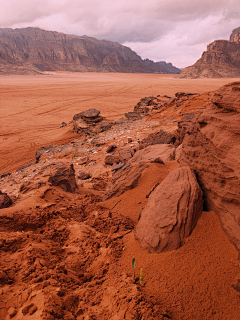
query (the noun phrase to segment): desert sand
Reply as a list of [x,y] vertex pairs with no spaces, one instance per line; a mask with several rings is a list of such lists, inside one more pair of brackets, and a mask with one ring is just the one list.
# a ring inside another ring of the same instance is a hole
[[0,76],[0,92],[1,96],[0,105],[0,173],[16,170],[20,166],[35,161],[35,151],[41,147],[56,143],[63,143],[71,141],[74,137],[65,129],[60,127],[62,121],[68,122],[72,120],[73,115],[89,108],[95,108],[101,111],[102,115],[116,120],[124,116],[125,112],[132,111],[137,102],[145,96],[167,95],[172,96],[178,91],[197,93],[215,90],[234,79],[198,79],[194,80],[184,79],[178,79],[177,76],[145,74],[131,74],[67,73],[57,73],[43,76]]
[[[148,201],[147,196],[156,185],[164,180],[171,171],[179,167],[178,161],[167,161],[163,164],[149,162],[139,179],[137,186],[124,192],[118,197],[112,197],[103,201],[104,192],[112,176],[111,166],[104,165],[107,147],[113,143],[117,144],[119,149],[124,146],[129,146],[128,135],[132,138],[133,147],[150,133],[163,129],[170,132],[177,128],[176,120],[180,119],[183,112],[195,112],[197,107],[207,104],[211,96],[208,92],[236,79],[179,79],[173,76],[141,74],[80,74],[61,73],[42,76],[1,76],[1,97],[0,172],[14,172],[1,179],[0,190],[11,196],[14,202],[12,206],[0,210],[0,246],[1,250],[0,277],[0,319],[35,320],[85,320],[89,319],[106,320],[164,319],[183,320],[238,320],[240,312],[240,295],[232,286],[239,278],[240,263],[237,251],[222,229],[217,215],[212,211],[203,213],[191,235],[180,249],[155,254],[142,249],[133,229],[139,218],[139,214]],[[136,121],[130,121],[97,135],[98,144],[92,144],[92,139],[86,139],[72,133],[72,125],[60,128],[62,121],[69,123],[75,114],[90,108],[97,108],[105,118],[116,120],[124,116],[125,112],[132,111],[137,102],[145,96],[167,95],[172,97],[180,91],[202,94],[185,101],[181,106],[172,105],[163,112],[159,111]],[[48,177],[59,161],[74,165],[79,190],[74,194],[63,191],[60,186],[49,185]],[[35,153],[38,148],[58,143],[58,148],[45,151],[39,163],[15,172],[18,167],[35,161]],[[143,285],[139,284],[138,278],[133,281],[132,256],[136,257],[136,275],[143,268]],[[91,181],[80,180],[78,175],[81,170],[88,170],[92,176]],[[75,139],[75,143],[62,149],[61,144],[70,142]],[[89,160],[81,163],[86,154]]]

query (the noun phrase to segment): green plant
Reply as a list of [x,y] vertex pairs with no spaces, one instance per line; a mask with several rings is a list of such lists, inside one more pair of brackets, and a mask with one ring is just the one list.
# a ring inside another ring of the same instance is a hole
[[135,278],[135,256],[134,258],[133,256],[132,261],[133,274],[134,280]]
[[139,277],[140,285],[144,284],[143,283],[143,270],[141,267],[140,272],[140,279]]

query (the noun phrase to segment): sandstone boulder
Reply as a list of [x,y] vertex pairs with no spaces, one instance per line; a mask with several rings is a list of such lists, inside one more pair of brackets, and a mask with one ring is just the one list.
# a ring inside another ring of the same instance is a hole
[[201,215],[203,202],[202,197],[202,192],[197,182],[194,172],[188,167],[182,167],[172,171],[158,187],[152,192],[144,209],[142,210],[140,219],[136,227],[136,236],[140,241],[142,247],[149,250],[151,252],[159,253],[165,251],[173,250],[177,249],[184,244],[185,238],[189,236],[196,225],[198,219]]
[[73,165],[73,164],[58,163],[52,171],[48,181],[51,185],[56,186],[60,186],[62,187],[64,191],[68,192],[75,193],[76,189],[77,189],[77,185],[75,177],[75,171]]
[[151,145],[141,150],[137,151],[134,155],[129,161],[129,163],[141,162],[152,161],[159,157],[161,158],[163,162],[167,161],[171,161],[175,159],[175,147],[171,145],[167,144],[163,144],[159,145]]
[[105,161],[104,161],[106,165],[111,165],[119,163],[121,161],[119,156],[117,155],[108,155],[105,157]]
[[91,176],[88,172],[83,171],[79,171],[78,174],[78,178],[81,180],[86,180],[92,177]]
[[117,146],[114,144],[110,145],[109,145],[106,150],[107,153],[110,153],[114,151],[115,148],[116,150]]
[[130,160],[134,154],[134,152],[133,148],[129,147],[124,147],[120,148],[118,152],[121,160],[124,162]]
[[4,208],[8,208],[12,203],[12,202],[11,198],[6,194],[8,193],[4,193],[0,191],[0,209]]
[[175,157],[175,158],[179,163],[180,161],[180,160],[182,153],[182,144],[180,145],[176,148]]
[[134,188],[138,185],[138,181],[144,169],[148,167],[146,163],[137,163],[135,164],[130,166],[126,166],[119,170],[114,173],[113,174],[111,182],[108,185],[105,192],[104,200],[105,200],[112,197],[113,196],[118,196],[125,192],[126,191]]
[[129,113],[125,113],[125,117],[130,120],[137,120],[141,115],[141,113],[137,112],[127,112]]
[[192,122],[181,128],[185,134],[182,146],[182,155],[180,161],[181,166],[189,165],[196,173],[199,183],[203,191],[206,209],[215,211],[218,215],[223,228],[238,250],[240,251],[240,184],[240,87],[240,81],[227,85],[216,91],[212,99],[212,103],[203,108],[199,108],[195,117]]

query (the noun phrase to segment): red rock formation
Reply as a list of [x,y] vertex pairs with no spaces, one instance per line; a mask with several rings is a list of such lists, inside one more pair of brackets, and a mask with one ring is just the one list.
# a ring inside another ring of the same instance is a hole
[[124,169],[121,169],[114,173],[111,181],[107,187],[105,192],[105,196],[104,199],[105,200],[112,197],[113,196],[118,196],[125,192],[126,191],[134,188],[138,185],[138,181],[141,176],[142,172],[148,167],[146,163],[142,162],[143,163],[139,163],[128,166]]
[[207,50],[203,53],[201,58],[193,65],[184,69],[180,74],[180,78],[210,78],[233,77],[240,77],[240,54],[239,56],[240,48],[240,28],[235,29],[230,37],[230,41],[224,40],[218,40],[213,42],[207,46]]
[[180,69],[174,67],[168,64],[151,62],[151,66],[144,60],[129,48],[114,42],[103,40],[98,40],[92,37],[82,36],[68,35],[56,32],[42,30],[38,28],[31,28],[15,29],[5,28],[0,30],[0,72],[5,73],[15,73],[19,74],[34,73],[41,73],[45,71],[104,72],[118,72],[161,73],[179,73]]
[[8,193],[4,193],[0,191],[0,209],[9,207],[12,203],[12,202],[11,198],[6,194]]
[[136,227],[136,236],[140,241],[142,247],[152,252],[160,253],[160,252],[178,249],[179,247],[183,245],[185,238],[189,236],[196,225],[198,219],[201,215],[202,211],[202,192],[198,184],[195,176],[192,170],[188,167],[182,167],[172,171],[158,187],[152,192],[144,209],[142,210],[140,219]]
[[159,157],[164,161],[171,161],[175,159],[175,147],[169,144],[160,144],[155,145],[150,145],[143,149],[136,152],[133,157],[129,160],[129,163],[144,162],[153,161],[157,158]]
[[51,175],[48,180],[51,185],[56,186],[60,186],[67,192],[75,193],[77,186],[75,176],[75,171],[72,163],[70,165],[63,163],[59,163],[54,169],[53,173]]
[[223,228],[238,250],[240,250],[240,192],[240,125],[240,82],[236,82],[227,85],[216,91],[212,99],[212,103],[206,107],[198,109],[195,118],[190,122],[181,128],[185,134],[182,146],[182,154],[180,160],[180,165],[189,165],[196,173],[199,182],[204,194],[205,204],[206,208],[215,211],[219,217]]

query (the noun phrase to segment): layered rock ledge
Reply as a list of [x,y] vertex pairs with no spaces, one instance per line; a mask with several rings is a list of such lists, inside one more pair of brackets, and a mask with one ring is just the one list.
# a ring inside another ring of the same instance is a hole
[[182,155],[180,159],[180,166],[188,165],[196,172],[199,183],[203,191],[206,209],[215,211],[218,215],[223,229],[240,252],[240,192],[240,125],[240,82],[234,82],[221,88],[214,94],[211,102],[207,107],[199,108],[194,119],[181,126],[184,136],[182,147]]

